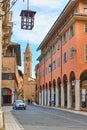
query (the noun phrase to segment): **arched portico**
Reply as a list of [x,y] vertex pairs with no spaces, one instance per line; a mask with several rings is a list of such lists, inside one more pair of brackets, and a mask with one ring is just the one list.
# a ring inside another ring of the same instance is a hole
[[53,80],[53,91],[54,95],[52,96],[54,96],[54,100],[53,104],[55,107],[56,103],[56,82],[57,81]]
[[81,92],[80,90],[81,94],[80,92],[81,97],[80,104],[81,104],[81,108],[86,108],[87,110],[87,70],[85,70],[81,73],[80,78],[80,88]]
[[76,82],[75,73],[72,71],[70,74],[70,91],[71,103],[71,107],[74,108],[75,108],[75,86]]
[[63,77],[63,82],[64,94],[64,106],[67,107],[67,76],[65,74]]
[[61,80],[59,76],[58,78],[58,96],[59,94],[58,99],[59,97],[58,102],[58,106],[61,107]]

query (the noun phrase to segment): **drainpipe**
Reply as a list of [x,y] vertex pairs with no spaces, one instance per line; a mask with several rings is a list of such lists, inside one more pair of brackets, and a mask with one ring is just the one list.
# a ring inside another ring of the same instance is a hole
[[64,107],[64,92],[63,88],[62,75],[62,37],[60,37],[61,39],[61,107]]

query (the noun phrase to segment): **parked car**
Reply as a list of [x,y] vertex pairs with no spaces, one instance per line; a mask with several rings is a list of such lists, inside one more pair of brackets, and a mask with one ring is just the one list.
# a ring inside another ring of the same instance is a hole
[[26,109],[26,105],[24,101],[25,100],[18,100],[14,101],[13,105],[13,109]]

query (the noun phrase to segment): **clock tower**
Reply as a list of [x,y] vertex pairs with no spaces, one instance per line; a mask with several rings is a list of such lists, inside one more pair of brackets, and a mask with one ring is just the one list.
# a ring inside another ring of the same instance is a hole
[[31,77],[32,77],[32,53],[31,53],[29,44],[28,42],[24,53],[24,75],[26,78]]
[[30,100],[32,103],[32,101],[35,102],[36,100],[36,83],[34,78],[32,78],[32,55],[29,44],[27,42],[27,44],[24,54],[24,100],[26,101]]

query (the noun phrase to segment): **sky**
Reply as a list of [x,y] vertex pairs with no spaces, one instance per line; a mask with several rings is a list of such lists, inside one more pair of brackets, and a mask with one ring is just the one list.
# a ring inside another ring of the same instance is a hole
[[[20,44],[21,50],[21,66],[19,68],[23,73],[24,71],[24,64],[23,62],[24,58],[24,54],[27,43],[29,43],[32,54],[32,75],[33,79],[35,76],[34,72],[35,74],[34,68],[35,70],[35,66],[38,62],[37,59],[39,56],[40,55],[40,51],[36,51],[38,47],[41,43],[47,34],[54,23],[61,13],[63,9],[64,9],[66,5],[69,1],[70,0],[29,0],[29,10],[36,11],[34,24],[34,28],[31,30],[22,30],[21,27],[21,19],[20,14],[22,10],[26,10],[27,8],[27,0],[24,0],[24,3],[23,0],[18,0],[16,2],[11,10],[12,10],[13,14],[12,17],[13,25],[12,36],[11,41]],[[16,1],[16,0],[10,0],[12,1],[10,2],[15,1]]]

